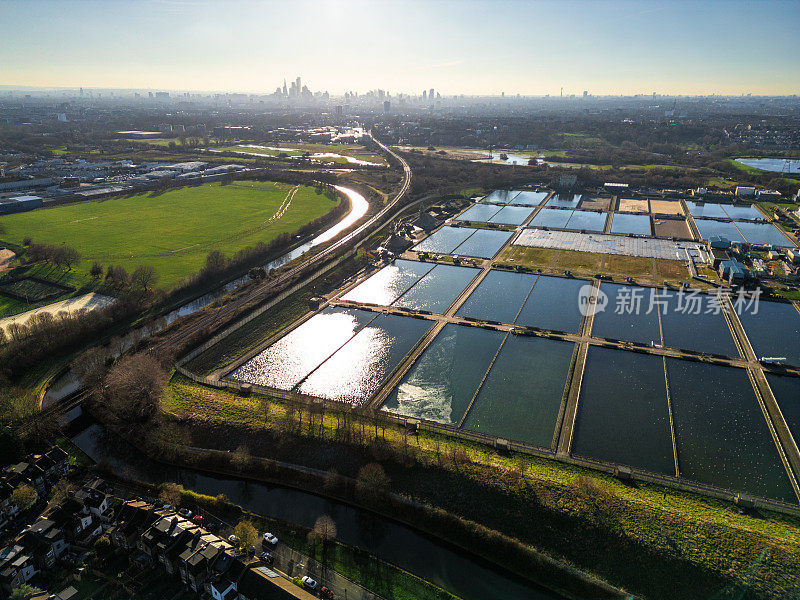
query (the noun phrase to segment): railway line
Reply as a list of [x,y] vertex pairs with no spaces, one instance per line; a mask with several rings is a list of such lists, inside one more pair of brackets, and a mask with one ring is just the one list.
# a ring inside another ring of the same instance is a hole
[[284,271],[277,277],[254,288],[248,293],[212,311],[191,323],[171,333],[161,342],[153,347],[158,350],[167,350],[179,347],[190,340],[199,332],[212,327],[220,322],[225,322],[247,304],[256,303],[267,298],[277,288],[295,282],[310,269],[323,263],[366,238],[381,227],[386,221],[393,217],[410,187],[412,172],[409,164],[397,153],[373,137],[376,144],[385,152],[397,160],[402,166],[404,173],[402,186],[391,200],[378,212],[362,224],[318,252],[306,258],[301,258],[297,264]]

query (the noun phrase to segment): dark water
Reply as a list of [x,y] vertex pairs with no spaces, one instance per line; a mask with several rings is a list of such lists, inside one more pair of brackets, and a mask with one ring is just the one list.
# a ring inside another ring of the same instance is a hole
[[753,220],[764,219],[764,217],[753,205],[723,205],[723,209],[729,218],[736,220]]
[[628,214],[616,213],[613,218],[610,232],[620,234],[651,235],[650,218],[645,215]]
[[520,191],[513,199],[513,204],[527,206],[538,206],[547,196],[548,192],[540,191]]
[[541,209],[533,219],[530,224],[534,226],[543,227],[560,228],[564,228],[569,220],[572,212],[568,210],[562,210],[545,207]]
[[479,272],[479,269],[447,265],[438,265],[414,285],[392,305],[418,310],[426,310],[438,313],[444,313],[458,296]]
[[[688,294],[682,296],[677,293],[658,291],[665,304],[661,317],[664,345],[676,348],[739,357],[739,353],[734,342],[731,331],[721,311],[717,314],[704,312],[709,308],[710,295],[700,294],[694,296],[700,303],[700,314],[695,314],[695,304],[689,305]],[[685,308],[685,312],[679,312],[679,308]]]
[[383,409],[410,417],[423,418],[446,424],[458,425],[501,343],[506,334],[500,332],[451,324],[447,324],[434,340],[426,349],[383,405]]
[[477,230],[477,231],[451,253],[455,255],[482,258],[493,258],[501,248],[513,234],[512,232],[489,230]]
[[524,207],[514,206],[507,206],[502,208],[499,212],[490,219],[489,222],[499,224],[518,225],[522,224],[530,215],[533,211],[533,209]]
[[545,276],[540,276],[517,319],[516,323],[524,326],[534,326],[540,328],[574,333],[578,331],[581,319],[581,314],[579,308],[579,290],[589,283],[584,280]]
[[485,277],[458,311],[456,315],[509,323],[513,323],[515,318],[537,278],[537,275],[493,270]]
[[665,383],[663,359],[657,356],[591,346],[588,352],[579,401],[572,446],[574,454],[623,464],[673,476],[675,475],[675,467]]
[[687,199],[686,204],[690,212],[693,217],[728,218],[727,214],[720,203],[708,203],[689,201]]
[[747,492],[765,497],[797,503],[786,473],[745,369],[666,358],[670,397],[672,405],[680,472],[682,477],[734,490]]
[[761,245],[773,245],[786,247],[791,245],[788,239],[773,225],[769,223],[762,223],[737,221],[736,226],[741,232],[750,244]]
[[600,213],[588,211],[583,211],[575,210],[567,223],[566,228],[576,230],[583,230],[600,232],[604,229],[607,213],[603,212]]
[[377,389],[386,376],[392,371],[431,325],[429,321],[386,314],[382,314],[360,331],[338,351],[308,376],[298,389],[303,393],[327,399],[360,404],[369,398]]
[[732,222],[724,222],[695,218],[695,223],[703,239],[707,240],[712,236],[723,236],[733,242],[743,242],[745,241],[743,236]]
[[800,447],[800,377],[792,377],[780,376],[772,374],[765,374],[768,382],[796,444]]
[[[655,310],[647,311],[650,307],[650,288],[609,283],[601,283],[600,291],[608,295],[608,303],[604,311],[595,313],[591,334],[596,337],[602,337],[648,344],[652,342],[660,345],[661,341],[658,320],[658,316]],[[631,315],[626,311],[630,308],[634,309]]]
[[583,196],[580,194],[567,194],[557,194],[550,198],[547,203],[547,207],[577,208]]
[[464,423],[464,428],[548,448],[552,447],[555,428],[573,350],[575,344],[542,338],[510,335],[503,346],[488,375]]
[[482,204],[475,204],[455,219],[459,220],[477,222],[487,222],[502,209],[498,205]]
[[349,340],[365,325],[373,320],[377,315],[367,311],[334,307],[327,307],[235,370],[229,374],[229,378],[284,390],[289,390]]
[[445,226],[435,232],[430,236],[414,247],[414,250],[432,252],[444,254],[449,254],[459,245],[472,235],[476,230],[472,228],[462,227],[457,228],[455,227]]
[[330,515],[336,524],[338,541],[363,549],[382,559],[425,579],[465,600],[541,600],[560,597],[492,567],[488,563],[401,524],[351,506],[292,489],[207,475],[186,469],[177,469],[150,462],[132,449],[124,446],[117,440],[112,444],[99,426],[94,425],[73,437],[73,441],[93,459],[109,461],[120,473],[150,482],[174,481],[199,493],[215,496],[222,492],[232,501],[255,513],[269,516],[302,527],[311,528],[320,515]]
[[794,308],[792,304],[766,301],[759,301],[758,306],[758,312],[754,314],[748,310],[740,310],[737,314],[744,328],[748,338],[758,358],[769,357],[785,357],[788,363],[800,367],[800,313]]
[[520,193],[515,190],[495,190],[481,200],[481,202],[497,204],[508,204]]
[[426,274],[433,269],[434,264],[399,259],[388,265],[348,292],[341,298],[345,300],[382,305],[388,306],[399,297]]

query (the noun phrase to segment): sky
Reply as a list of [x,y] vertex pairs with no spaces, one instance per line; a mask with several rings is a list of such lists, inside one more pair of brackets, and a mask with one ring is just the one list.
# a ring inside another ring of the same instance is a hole
[[699,0],[694,2],[679,0],[554,0],[271,0],[0,0],[0,85],[59,87],[93,87],[266,93],[299,75],[312,91],[346,92],[376,89],[417,94],[432,87],[444,95],[520,94],[525,95],[564,94],[629,94],[658,92],[664,94],[800,94],[800,37],[800,0]]

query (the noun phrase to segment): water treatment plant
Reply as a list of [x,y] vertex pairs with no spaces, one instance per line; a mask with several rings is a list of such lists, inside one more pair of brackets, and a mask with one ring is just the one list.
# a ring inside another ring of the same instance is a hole
[[[251,389],[282,396],[342,402],[364,410],[376,410],[410,427],[424,427],[484,443],[723,497],[737,494],[792,513],[798,511],[800,408],[796,403],[800,382],[800,314],[793,304],[759,297],[758,291],[711,286],[716,261],[710,238],[750,244],[791,246],[792,241],[751,205],[705,203],[682,199],[627,198],[564,194],[535,190],[497,190],[468,204],[431,231],[418,230],[408,249],[364,269],[319,301],[319,307],[205,380],[215,385]],[[643,261],[646,269],[625,277],[626,262],[614,275],[590,275],[576,257],[597,256],[604,261]],[[571,257],[574,268],[557,271],[558,255]]]

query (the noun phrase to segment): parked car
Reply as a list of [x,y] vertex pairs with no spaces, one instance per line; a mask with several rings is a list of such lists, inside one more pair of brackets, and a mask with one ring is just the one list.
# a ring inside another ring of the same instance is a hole
[[268,543],[272,545],[277,545],[278,541],[277,537],[271,533],[267,532],[265,532],[262,537],[264,543]]
[[195,523],[199,525],[201,525],[205,522],[205,518],[201,515],[194,515],[191,520]]
[[238,537],[234,535],[230,535],[227,540],[233,544],[238,544]]
[[312,578],[308,576],[303,576],[301,579],[302,584],[307,588],[311,590],[315,590],[318,586],[318,582]]
[[186,518],[189,518],[193,515],[192,511],[186,508],[182,508],[177,512],[180,512],[178,513]]
[[274,557],[270,554],[266,552],[261,552],[263,553],[259,554],[259,559],[263,562],[271,566],[274,562]]
[[328,588],[326,586],[322,586],[319,591],[320,597],[326,600],[335,600],[335,596],[333,592]]

